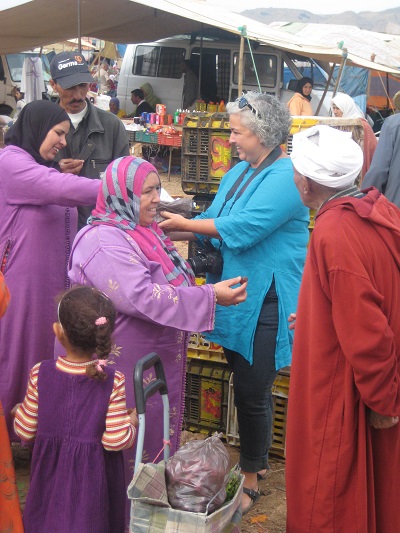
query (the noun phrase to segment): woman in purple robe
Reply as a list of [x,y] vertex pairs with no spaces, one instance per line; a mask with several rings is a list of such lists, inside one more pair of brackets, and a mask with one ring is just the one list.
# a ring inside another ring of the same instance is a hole
[[[160,179],[154,166],[140,158],[124,157],[115,160],[108,166],[97,201],[96,207],[88,221],[89,225],[81,230],[76,237],[71,254],[69,276],[73,283],[93,286],[107,294],[113,301],[118,312],[114,337],[115,344],[109,358],[115,364],[115,368],[125,374],[127,405],[134,405],[133,384],[133,372],[136,361],[151,352],[158,353],[163,363],[169,392],[171,455],[179,446],[184,406],[187,344],[190,331],[207,331],[213,328],[216,303],[226,306],[239,303],[245,300],[247,283],[239,277],[211,285],[195,286],[193,271],[177,252],[173,244],[154,221],[157,206],[160,200]],[[149,398],[146,411],[146,432],[143,451],[143,462],[153,462],[163,446],[163,411],[160,395]],[[130,483],[133,473],[133,451],[125,450],[126,483]],[[151,369],[144,377],[145,385],[154,378],[154,373]]]
[[41,360],[53,358],[54,342],[52,326],[56,319],[54,299],[56,295],[68,287],[67,266],[71,247],[77,225],[77,206],[94,203],[99,187],[99,181],[60,172],[54,162],[55,154],[67,144],[65,138],[70,126],[69,117],[61,107],[48,101],[34,101],[23,108],[16,123],[10,128],[5,137],[6,147],[0,151],[0,269],[3,273],[12,297],[7,313],[0,323],[0,397],[7,420],[9,433],[13,440],[17,439],[12,428],[11,409],[23,400],[30,369]]

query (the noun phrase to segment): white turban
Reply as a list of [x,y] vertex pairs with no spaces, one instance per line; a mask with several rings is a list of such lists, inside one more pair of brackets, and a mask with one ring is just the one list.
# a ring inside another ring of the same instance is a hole
[[360,147],[352,138],[351,132],[346,132],[324,125],[318,125],[293,135],[293,146],[291,157],[295,169],[302,175],[320,184],[337,189],[345,189],[354,183],[363,165],[363,153]]

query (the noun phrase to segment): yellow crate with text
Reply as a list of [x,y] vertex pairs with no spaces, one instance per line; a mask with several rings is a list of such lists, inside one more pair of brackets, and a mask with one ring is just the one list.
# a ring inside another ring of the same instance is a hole
[[181,181],[183,191],[187,194],[215,194],[218,190],[220,181],[227,171],[239,161],[236,149],[229,144],[230,130],[229,117],[228,113],[206,113],[202,112],[186,114],[183,124],[182,149],[182,173]]
[[[286,434],[287,412],[290,378],[290,369],[287,367],[279,371],[272,388],[273,404],[274,413],[273,418],[272,444],[270,450],[270,454],[278,457],[284,460],[286,452]],[[237,417],[237,411],[234,403],[233,380],[233,375],[232,373],[229,381],[228,402],[228,412],[227,419],[226,440],[228,444],[240,446],[240,441]]]
[[185,411],[184,415],[185,429],[196,432],[211,434],[216,431],[221,432],[225,434],[226,430],[228,405],[228,396],[229,378],[231,373],[227,365],[210,361],[205,361],[193,359],[188,359],[187,364],[186,392],[185,401]]

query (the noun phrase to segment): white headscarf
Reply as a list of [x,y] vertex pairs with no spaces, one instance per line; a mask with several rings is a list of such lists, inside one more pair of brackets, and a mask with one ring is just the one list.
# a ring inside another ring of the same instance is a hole
[[342,93],[338,93],[331,101],[331,107],[333,112],[332,104],[335,104],[337,108],[339,108],[343,113],[342,118],[365,118],[365,115],[359,107],[349,95]]
[[352,138],[351,132],[346,132],[324,125],[318,125],[293,135],[293,146],[291,157],[294,166],[300,174],[320,184],[337,189],[345,189],[354,183],[363,165],[363,153],[360,147]]

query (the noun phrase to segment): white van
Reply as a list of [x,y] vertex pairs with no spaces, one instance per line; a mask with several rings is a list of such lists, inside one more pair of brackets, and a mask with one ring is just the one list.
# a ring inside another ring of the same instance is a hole
[[[183,60],[189,59],[199,73],[201,63],[201,85],[200,92],[203,100],[216,102],[222,100],[226,102],[236,100],[238,93],[239,41],[219,41],[206,39],[193,41],[187,36],[181,36],[150,43],[132,44],[128,45],[123,59],[119,77],[117,95],[120,101],[120,107],[130,114],[135,110],[131,100],[131,91],[140,87],[147,82],[152,86],[154,92],[167,107],[167,113],[172,114],[182,106],[183,78],[181,66]],[[284,69],[288,67],[293,75],[293,80],[303,77],[295,63],[284,51],[260,45],[254,47],[253,53],[256,69],[254,69],[250,50],[244,52],[243,91],[258,90],[257,74],[262,90],[288,103],[294,92],[284,87]],[[312,104],[315,113],[324,87],[314,87]],[[319,115],[329,115],[329,99],[323,105]]]
[[[0,115],[10,115],[13,110],[16,106],[16,102],[11,93],[14,86],[20,87],[21,83],[22,71],[24,61],[27,56],[38,57],[40,54],[33,52],[21,52],[23,53],[4,54],[0,54]],[[45,84],[47,86],[50,79],[50,69],[48,60],[45,54],[42,54],[41,58],[42,60],[43,72]]]

